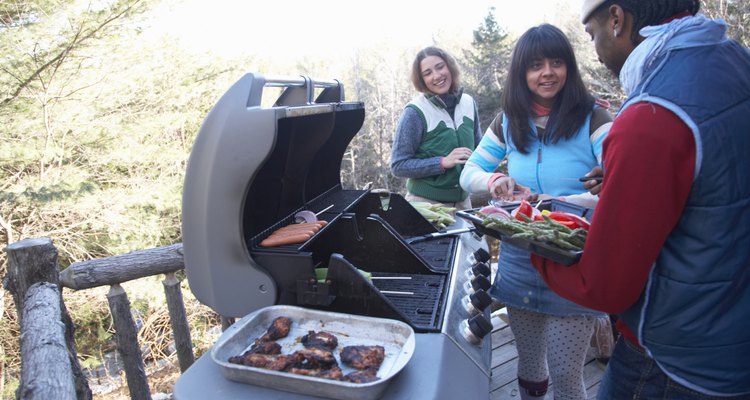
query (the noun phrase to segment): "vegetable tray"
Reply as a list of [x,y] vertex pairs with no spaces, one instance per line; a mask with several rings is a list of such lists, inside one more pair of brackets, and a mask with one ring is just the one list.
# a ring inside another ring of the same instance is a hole
[[[584,251],[566,250],[549,243],[532,239],[518,238],[511,238],[512,232],[488,227],[484,225],[484,219],[478,212],[480,208],[456,211],[456,215],[473,223],[477,231],[518,247],[561,264],[568,266],[577,262]],[[590,219],[594,209],[591,209],[555,199],[543,200],[537,208],[540,210],[561,211]],[[519,206],[519,202],[497,204],[510,213]]]

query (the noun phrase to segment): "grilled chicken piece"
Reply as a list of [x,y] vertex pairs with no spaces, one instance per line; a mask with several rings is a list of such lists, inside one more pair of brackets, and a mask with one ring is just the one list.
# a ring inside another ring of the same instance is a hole
[[283,355],[276,355],[262,354],[246,352],[246,353],[238,357],[230,357],[229,362],[239,364],[260,368],[262,368],[279,371],[284,371],[297,361],[293,356]]
[[290,318],[281,316],[274,319],[264,335],[259,338],[255,343],[262,342],[273,341],[282,338],[286,337],[289,333],[291,326],[292,322]]
[[359,345],[357,346],[347,346],[343,348],[340,355],[343,363],[357,369],[364,369],[373,368],[377,371],[385,358],[384,347],[378,345],[370,346]]
[[278,343],[274,342],[256,342],[252,347],[241,355],[237,356],[230,357],[228,361],[232,363],[241,364],[245,364],[243,360],[247,355],[252,354],[275,355],[281,354],[281,347]]
[[341,369],[336,365],[326,369],[310,369],[293,367],[289,368],[286,372],[298,374],[307,376],[311,376],[335,380],[341,380],[343,377],[343,373]]
[[350,382],[355,383],[367,383],[379,380],[380,379],[377,375],[377,368],[366,368],[368,369],[358,370],[350,373],[345,376],[341,380]]
[[278,355],[274,356],[269,356],[274,358],[269,361],[264,368],[277,371],[283,371],[287,369],[294,361],[293,357],[286,355]]
[[317,369],[319,368],[324,369],[338,364],[335,357],[331,351],[317,348],[302,348],[291,355],[295,358],[295,362],[294,367],[309,369]]
[[338,345],[338,341],[335,335],[325,331],[317,332],[311,330],[301,338],[301,343],[307,348],[315,348],[331,350],[335,349]]
[[270,355],[281,354],[281,346],[276,342],[271,341],[265,342],[260,342],[256,341],[253,345],[248,351],[249,353],[262,354],[266,354]]
[[340,369],[338,365],[334,365],[329,368],[322,371],[318,377],[324,378],[328,379],[339,380],[343,378],[343,373],[341,369]]

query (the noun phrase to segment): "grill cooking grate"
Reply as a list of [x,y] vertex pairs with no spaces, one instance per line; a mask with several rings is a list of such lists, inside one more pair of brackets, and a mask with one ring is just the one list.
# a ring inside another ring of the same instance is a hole
[[455,249],[458,243],[459,238],[455,236],[450,237],[444,237],[429,239],[414,243],[410,245],[430,266],[435,272],[449,272],[452,265]]
[[[445,291],[445,276],[439,275],[419,275],[397,274],[379,273],[373,276],[373,284],[400,311],[411,319],[411,323],[421,326],[437,326],[436,318],[442,314],[438,312],[441,302],[441,297]],[[378,279],[380,278],[397,278],[395,279]]]

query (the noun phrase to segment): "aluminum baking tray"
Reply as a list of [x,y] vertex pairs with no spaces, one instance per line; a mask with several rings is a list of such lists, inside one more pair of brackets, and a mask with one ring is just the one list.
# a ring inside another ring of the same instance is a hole
[[[574,264],[580,259],[583,251],[577,251],[567,250],[545,242],[527,239],[511,238],[512,233],[486,227],[483,222],[485,220],[477,214],[479,209],[457,210],[456,215],[473,223],[478,231],[485,234],[516,246],[551,260],[567,266]],[[560,211],[566,212],[590,219],[593,213],[593,209],[591,209],[555,199],[542,201],[538,208],[541,210]],[[510,212],[518,206],[520,202],[512,202],[498,205]]]
[[[260,309],[244,317],[228,328],[212,348],[210,354],[213,361],[220,366],[223,376],[230,380],[291,392],[334,399],[349,400],[367,400],[379,398],[392,378],[398,374],[410,360],[415,348],[414,330],[402,321],[315,310],[285,305],[276,305]],[[382,345],[385,349],[385,358],[377,374],[380,380],[361,384],[307,376],[241,365],[228,362],[229,357],[242,354],[249,349],[255,340],[264,334],[274,319],[281,316],[289,317],[293,322],[288,337],[275,341],[281,345],[283,354],[291,353],[303,347],[298,339],[312,330],[329,332],[337,336],[339,345],[333,352],[344,374],[355,371],[341,362],[339,353],[344,346],[357,345]]]

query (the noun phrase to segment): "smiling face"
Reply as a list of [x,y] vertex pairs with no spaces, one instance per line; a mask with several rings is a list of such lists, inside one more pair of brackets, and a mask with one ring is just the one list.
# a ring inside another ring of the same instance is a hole
[[544,58],[532,60],[526,70],[526,79],[528,87],[532,94],[534,101],[546,107],[551,108],[555,101],[556,96],[563,88],[565,84],[567,76],[567,66],[561,58]]
[[452,75],[445,60],[437,56],[431,55],[424,58],[420,63],[420,70],[422,79],[426,87],[431,93],[439,95],[447,93],[450,91],[452,84]]

